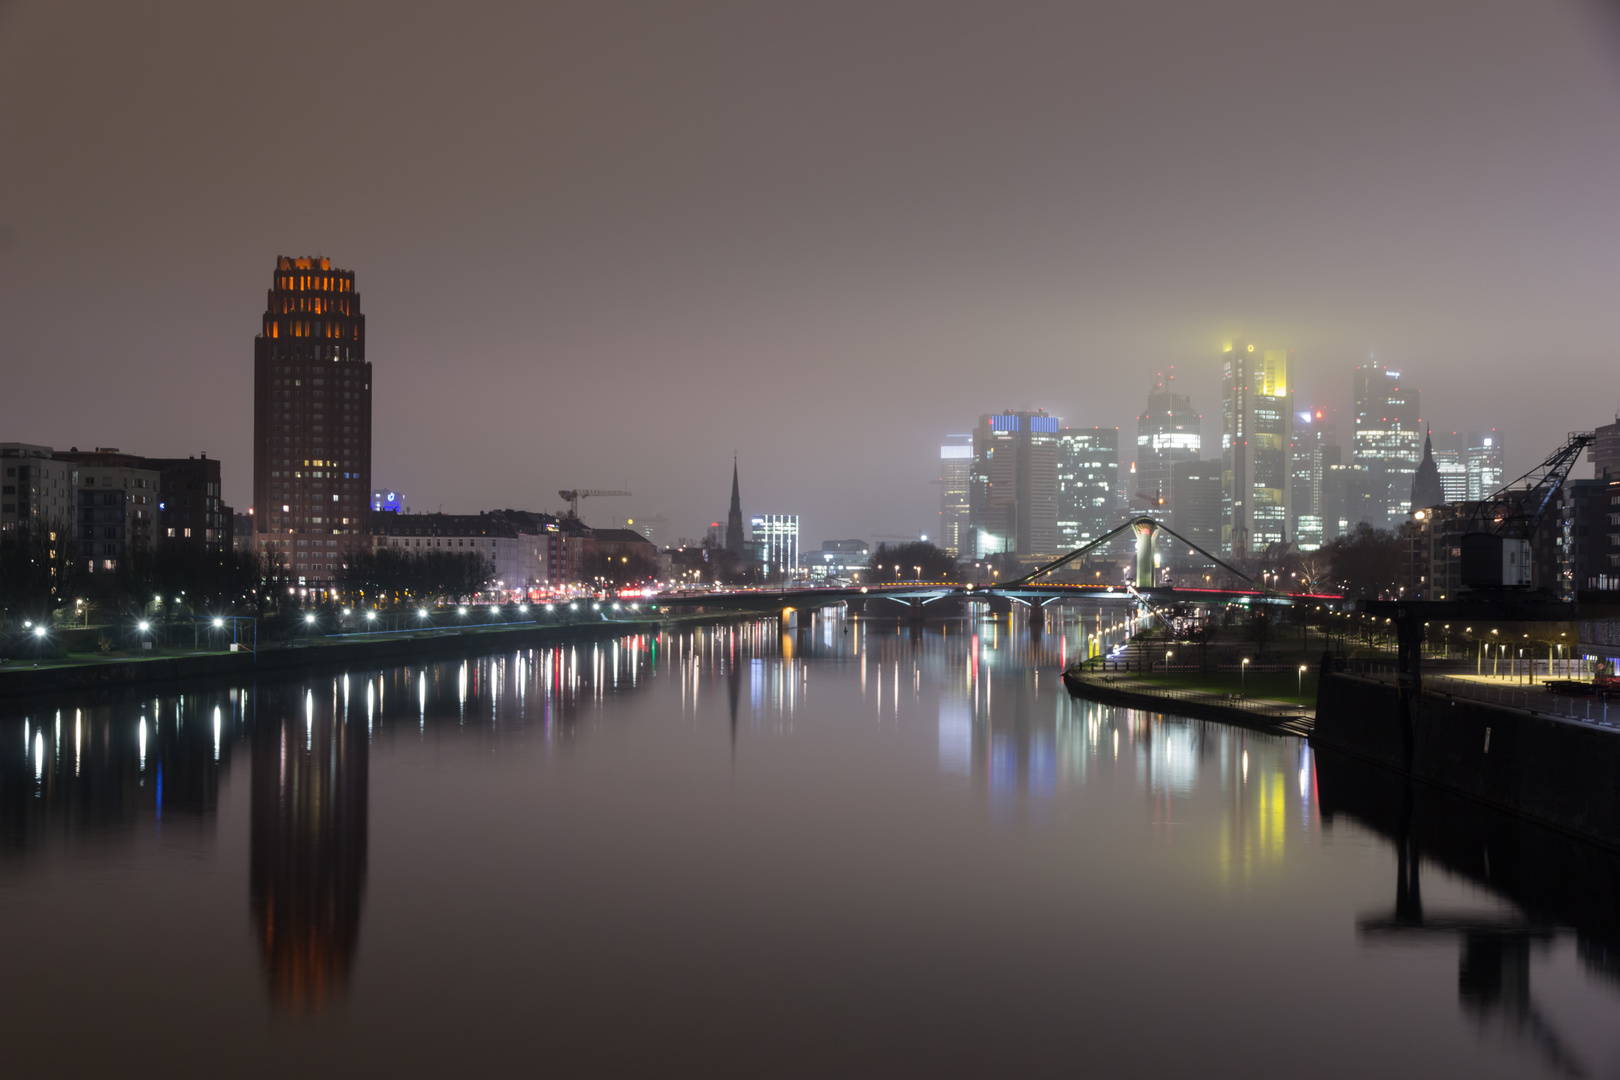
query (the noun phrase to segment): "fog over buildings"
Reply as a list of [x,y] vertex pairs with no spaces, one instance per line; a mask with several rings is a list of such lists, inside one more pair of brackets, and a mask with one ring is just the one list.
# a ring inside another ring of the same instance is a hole
[[593,486],[637,493],[586,515],[668,517],[670,535],[696,536],[726,513],[731,452],[742,461],[748,513],[796,513],[809,546],[829,537],[930,532],[938,520],[941,439],[994,412],[1044,410],[1070,428],[1122,428],[1127,460],[1145,389],[1168,367],[1201,420],[1205,460],[1221,440],[1221,350],[1240,338],[1287,351],[1292,400],[1326,410],[1352,465],[1355,366],[1386,363],[1417,391],[1439,455],[1469,455],[1466,432],[1504,428],[1509,477],[1579,430],[1612,421],[1620,396],[1614,290],[1620,272],[1620,124],[1620,44],[1607,6],[1418,1],[1396,4],[941,5],[920,0],[859,6],[465,4],[205,4],[13,3],[0,6],[0,438],[56,447],[108,445],[176,459],[205,450],[223,462],[225,503],[252,504],[253,348],[276,255],[324,255],[365,284],[375,475],[430,508],[557,507],[556,489]]

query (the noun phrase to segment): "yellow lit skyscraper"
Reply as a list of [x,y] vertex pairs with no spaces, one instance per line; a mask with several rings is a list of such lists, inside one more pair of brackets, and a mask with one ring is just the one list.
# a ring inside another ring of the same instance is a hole
[[1262,556],[1271,545],[1288,543],[1292,395],[1289,385],[1290,354],[1285,350],[1257,350],[1253,344],[1239,339],[1223,352],[1222,498],[1221,552],[1238,560]]

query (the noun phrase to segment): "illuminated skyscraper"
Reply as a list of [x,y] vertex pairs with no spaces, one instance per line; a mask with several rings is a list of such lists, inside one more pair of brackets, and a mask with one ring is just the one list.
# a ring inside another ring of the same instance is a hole
[[1021,555],[1050,555],[1059,552],[1057,450],[1059,421],[1042,410],[1031,412],[1010,412],[982,416],[974,434],[973,470],[970,480],[970,520],[974,543],[973,558],[1006,552]]
[[1367,467],[1375,525],[1392,528],[1404,519],[1410,508],[1410,495],[1415,471],[1422,455],[1423,434],[1418,391],[1401,386],[1401,373],[1371,359],[1355,368],[1353,385],[1355,417],[1352,451],[1354,463]]
[[1465,448],[1459,433],[1454,431],[1448,434],[1442,432],[1441,441],[1444,445],[1433,451],[1445,499],[1449,503],[1465,502],[1468,498],[1468,475]]
[[951,555],[959,556],[970,553],[971,547],[969,492],[972,469],[973,449],[971,443],[945,444],[940,448],[941,490],[940,524],[938,530],[939,547]]
[[1329,521],[1324,502],[1324,484],[1325,478],[1324,449],[1334,443],[1334,428],[1326,408],[1301,409],[1294,414],[1291,462],[1291,513],[1294,543],[1303,551],[1314,550],[1339,533],[1337,519]]
[[1469,432],[1465,462],[1467,473],[1467,497],[1471,502],[1485,499],[1501,487],[1504,481],[1504,449],[1502,435],[1496,428],[1484,432],[1474,431]]
[[1069,551],[1088,543],[1120,524],[1121,515],[1116,496],[1119,471],[1118,428],[1091,428],[1062,428],[1058,436],[1057,472],[1058,478],[1058,529],[1060,550]]
[[328,258],[280,257],[255,350],[254,513],[257,550],[284,561],[287,585],[314,590],[332,587],[347,552],[367,531],[371,475],[371,364],[365,360],[365,324],[352,272],[333,268]]
[[1167,514],[1174,504],[1174,466],[1180,462],[1201,460],[1201,416],[1193,411],[1188,396],[1173,392],[1173,369],[1168,378],[1161,379],[1149,394],[1146,408],[1138,417],[1136,447],[1137,467],[1133,497],[1146,496],[1135,504],[1145,506],[1150,513]]
[[1272,544],[1285,544],[1288,538],[1291,432],[1293,401],[1288,385],[1290,357],[1286,350],[1257,351],[1254,345],[1239,339],[1223,353],[1222,503],[1221,552],[1238,560],[1259,556]]

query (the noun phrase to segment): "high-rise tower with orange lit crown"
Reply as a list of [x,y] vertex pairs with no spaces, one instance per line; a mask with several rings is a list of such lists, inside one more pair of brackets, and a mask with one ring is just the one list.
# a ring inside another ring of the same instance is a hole
[[346,554],[367,531],[371,474],[371,364],[365,360],[365,322],[352,272],[334,268],[325,257],[279,257],[255,349],[254,519],[255,549],[281,563],[286,585],[308,596],[334,587]]

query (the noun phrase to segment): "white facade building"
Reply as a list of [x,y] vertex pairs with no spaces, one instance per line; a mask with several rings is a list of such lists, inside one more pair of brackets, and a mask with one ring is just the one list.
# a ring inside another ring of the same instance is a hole
[[766,514],[751,517],[751,538],[768,581],[796,577],[799,569],[799,520],[797,515]]

